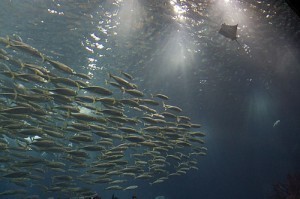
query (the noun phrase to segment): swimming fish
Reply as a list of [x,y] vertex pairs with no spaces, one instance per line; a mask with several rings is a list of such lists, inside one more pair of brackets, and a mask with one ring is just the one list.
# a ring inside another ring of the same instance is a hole
[[276,120],[273,125],[273,127],[276,127],[278,124],[279,126],[280,120]]

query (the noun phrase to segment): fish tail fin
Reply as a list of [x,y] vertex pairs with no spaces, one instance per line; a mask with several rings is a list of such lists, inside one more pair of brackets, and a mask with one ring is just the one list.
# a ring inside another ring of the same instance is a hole
[[45,55],[41,53],[40,52],[41,59],[42,57],[42,61],[44,64],[45,60]]
[[112,78],[112,74],[108,72],[109,73],[107,73],[109,78]]
[[81,87],[79,83],[77,82],[76,81],[76,86],[79,91]]
[[30,142],[26,142],[24,148],[26,151],[33,150],[31,146],[30,147]]
[[7,34],[6,36],[7,41],[8,45],[7,43],[6,48],[8,48],[12,46],[10,42],[10,38]]
[[99,152],[101,153],[101,157],[103,157],[105,155],[103,151]]
[[178,166],[177,164],[177,168],[181,166],[181,163],[177,162]]
[[127,91],[126,90],[124,87],[122,87],[120,88],[123,94]]
[[145,132],[144,131],[139,132],[142,133],[140,134],[144,136],[145,134]]
[[16,75],[13,71],[10,70],[9,72],[11,76],[12,79],[15,79]]
[[68,108],[67,117],[68,118],[70,118],[71,114],[70,108],[69,110]]
[[44,61],[51,62],[50,58],[45,55],[43,55],[43,57]]
[[18,94],[15,88],[14,90],[14,100],[17,100]]
[[47,81],[47,83],[50,83],[51,81],[51,77],[48,75],[46,75]]
[[78,90],[82,89],[86,89],[88,87],[81,86],[77,87],[80,89]]
[[21,61],[19,63],[21,67],[21,70],[23,70],[23,69],[26,65]]
[[166,105],[163,100],[162,104],[165,111],[167,110]]

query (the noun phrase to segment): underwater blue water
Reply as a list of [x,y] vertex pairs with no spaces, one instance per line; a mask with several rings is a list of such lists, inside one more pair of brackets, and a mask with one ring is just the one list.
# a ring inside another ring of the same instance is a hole
[[[216,1],[160,1],[132,0],[78,1],[6,0],[0,2],[0,37],[15,34],[20,36],[24,41],[45,53],[81,72],[89,73],[93,76],[92,83],[97,84],[107,78],[107,73],[122,70],[133,75],[140,88],[146,93],[164,93],[194,121],[203,125],[202,131],[206,132],[205,145],[208,149],[207,155],[199,157],[198,170],[189,170],[186,175],[172,177],[163,183],[150,186],[147,182],[140,182],[138,189],[133,191],[107,191],[95,186],[95,190],[104,198],[110,198],[113,193],[121,199],[129,198],[136,193],[137,198],[152,199],[158,196],[164,196],[168,199],[196,199],[269,198],[273,190],[273,184],[286,181],[286,175],[300,172],[300,122],[300,94],[299,90],[300,80],[300,19],[283,1]],[[238,40],[241,46],[217,33],[223,22],[230,24],[238,24]],[[0,181],[0,192],[12,188]],[[51,176],[46,176],[45,183],[51,183]],[[44,195],[35,192],[34,188],[29,189],[33,194]]]

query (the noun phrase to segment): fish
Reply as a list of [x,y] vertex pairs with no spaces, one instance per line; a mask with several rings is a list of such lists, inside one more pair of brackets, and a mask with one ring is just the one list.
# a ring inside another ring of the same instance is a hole
[[65,64],[58,61],[57,61],[50,59],[47,58],[46,61],[47,61],[53,66],[57,69],[58,69],[68,74],[76,74],[76,72],[70,67]]
[[276,120],[273,125],[273,128],[277,126],[280,122],[280,120]]
[[106,187],[105,190],[122,190],[124,189],[120,186],[118,185],[114,185],[112,186]]
[[11,59],[7,56],[3,54],[0,54],[0,59],[6,60],[7,61]]
[[95,103],[96,102],[96,98],[92,96],[77,96],[76,95],[75,100],[78,101],[86,103]]
[[123,189],[124,191],[127,190],[132,190],[138,188],[138,185],[133,185],[126,187]]
[[26,67],[30,69],[35,69],[35,73],[37,69],[38,70],[41,76],[42,75],[56,76],[50,72],[47,68],[34,64],[30,63],[25,63],[27,62],[20,64],[21,66]]
[[145,138],[144,137],[132,134],[129,134],[124,137],[124,138],[132,142],[141,142],[145,141]]
[[142,110],[152,114],[157,114],[157,111],[154,109],[148,107],[144,105],[139,105],[138,107]]
[[54,181],[72,181],[73,179],[73,177],[72,176],[64,175],[59,175],[57,176],[53,176],[52,179]]
[[109,78],[112,78],[118,83],[122,86],[128,89],[135,89],[138,87],[134,84],[133,84],[122,78],[111,74],[112,73],[108,73]]
[[182,112],[182,109],[176,106],[168,105],[163,102],[163,106],[165,109],[166,110],[171,110],[177,112]]
[[69,141],[77,143],[89,143],[93,142],[93,138],[91,136],[79,135],[75,135],[69,138]]
[[97,183],[101,184],[108,183],[113,180],[110,178],[100,178],[96,179],[92,182],[96,184]]
[[76,96],[77,94],[77,92],[71,89],[67,88],[61,88],[63,87],[59,88],[48,89],[48,91],[54,92],[58,94],[69,96]]
[[93,132],[96,136],[97,135],[101,137],[108,138],[112,137],[112,134],[108,132],[104,131],[95,131]]
[[99,151],[97,152],[105,150],[105,148],[101,146],[97,145],[86,145],[79,148],[87,151]]
[[106,121],[106,119],[104,118],[95,117],[87,114],[81,113],[74,113],[70,112],[69,114],[70,116],[75,118],[79,120],[86,121],[92,121],[105,123]]
[[138,97],[144,97],[144,93],[136,89],[126,89],[122,87],[122,89],[123,93],[127,93],[133,96]]
[[200,138],[194,137],[188,137],[190,138],[186,138],[191,142],[196,142],[200,144],[204,144],[204,140]]
[[164,100],[169,100],[169,97],[163,94],[158,93],[154,95],[152,95],[152,97],[156,97]]
[[62,84],[73,87],[78,88],[80,88],[79,84],[77,83],[78,82],[71,79],[63,77],[48,77],[50,78],[50,82],[57,84]]
[[127,180],[116,180],[109,182],[109,184],[118,184],[127,182]]
[[118,129],[126,133],[137,133],[138,135],[139,131],[133,128],[129,127],[119,127]]
[[8,147],[7,143],[0,143],[0,151],[4,151],[8,149]]
[[95,98],[96,103],[97,102],[100,102],[104,104],[106,104],[113,105],[117,103],[116,99],[114,98],[103,97],[101,98]]
[[90,80],[92,79],[90,76],[83,73],[77,73],[79,72],[75,73],[74,75],[79,77],[83,79]]
[[99,111],[104,114],[120,117],[123,117],[124,115],[124,113],[120,111],[112,109],[103,109]]
[[[96,72],[92,75],[78,72],[72,67],[50,56],[14,37],[0,37],[0,43],[8,47],[4,50],[0,48],[0,74],[1,78],[0,85],[0,144],[1,158],[0,178],[17,186],[27,188],[31,185],[40,192],[46,195],[72,193],[77,196],[92,196],[94,186],[101,184],[107,190],[121,190],[128,191],[138,189],[138,185],[132,185],[132,180],[142,180],[152,185],[167,181],[169,176],[182,175],[193,169],[198,169],[199,156],[207,155],[205,144],[206,132],[194,130],[203,126],[192,120],[178,104],[168,104],[169,97],[156,91],[149,92],[147,88],[140,88],[138,82],[143,82],[142,78],[133,76],[126,72],[120,70],[120,76],[113,74],[113,70],[108,72],[108,80],[99,81]],[[23,198],[27,197],[16,191],[5,189],[2,195],[19,195]],[[52,180],[45,182],[44,176],[50,175]]]
[[14,40],[8,37],[7,41],[8,47],[14,47],[22,50],[38,57],[41,57],[43,62],[44,62],[46,58],[45,55],[40,52],[35,48],[21,41]]
[[148,179],[154,177],[152,175],[145,173],[142,174],[137,176],[136,175],[135,179]]
[[29,176],[30,174],[29,172],[19,171],[15,171],[17,172],[13,172],[3,175],[2,176],[2,177],[7,178],[20,178]]
[[17,114],[27,114],[32,112],[34,110],[30,107],[21,107],[15,106],[17,107],[8,108],[0,110],[0,114],[2,113]]
[[136,101],[132,99],[121,99],[118,101],[122,104],[127,105],[133,107],[138,107],[139,105],[138,101]]
[[92,167],[103,168],[107,168],[114,167],[117,165],[114,163],[107,162],[105,163],[98,163],[92,166]]
[[139,103],[142,104],[146,105],[144,104],[150,105],[159,106],[160,104],[160,103],[154,100],[150,99],[139,99]]
[[204,137],[206,134],[203,132],[190,132],[189,134],[192,136],[197,136]]
[[53,99],[54,102],[58,104],[63,104],[67,105],[75,101],[76,100],[72,97],[66,96],[68,95],[63,95],[50,92],[51,93],[47,94],[51,99]]
[[91,92],[102,95],[108,96],[113,94],[113,92],[103,87],[97,86],[90,86],[86,87],[82,87],[79,89],[83,89],[88,91]]
[[16,134],[21,134],[27,136],[38,136],[43,137],[44,135],[44,133],[41,128],[26,128],[28,129],[23,129],[16,132]]
[[160,183],[164,182],[164,180],[158,179],[154,181],[149,183],[151,185]]
[[13,190],[8,190],[1,192],[0,191],[0,196],[4,196],[15,195],[23,195],[28,193],[26,190],[22,189],[11,189]]
[[128,73],[125,72],[121,70],[120,73],[125,77],[130,80],[133,80],[133,76]]
[[35,139],[34,141],[29,144],[32,145],[39,147],[53,147],[57,146],[55,142],[53,140],[41,139]]
[[159,113],[164,116],[166,118],[177,119],[177,115],[174,114],[166,111]]
[[51,161],[47,161],[45,165],[50,168],[63,168],[67,165],[65,163],[61,162]]

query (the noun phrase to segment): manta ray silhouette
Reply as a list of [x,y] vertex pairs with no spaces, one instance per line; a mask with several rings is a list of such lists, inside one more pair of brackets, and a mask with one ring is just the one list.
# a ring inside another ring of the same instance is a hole
[[235,40],[242,48],[242,46],[237,40],[237,28],[238,24],[236,25],[228,25],[224,23],[221,26],[220,31],[219,29],[219,34],[223,35],[224,37],[229,38],[232,40]]

